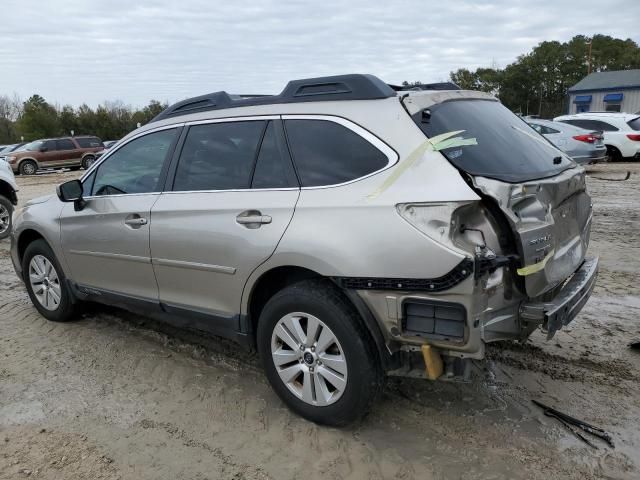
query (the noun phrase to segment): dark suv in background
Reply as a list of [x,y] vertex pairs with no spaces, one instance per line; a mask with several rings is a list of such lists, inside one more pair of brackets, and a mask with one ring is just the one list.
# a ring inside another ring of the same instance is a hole
[[102,150],[104,147],[100,138],[93,136],[79,136],[37,140],[26,145],[19,150],[7,156],[7,160],[14,172],[24,175],[33,175],[40,169],[44,168],[65,167],[78,168],[82,167],[86,169],[95,161],[95,152]]

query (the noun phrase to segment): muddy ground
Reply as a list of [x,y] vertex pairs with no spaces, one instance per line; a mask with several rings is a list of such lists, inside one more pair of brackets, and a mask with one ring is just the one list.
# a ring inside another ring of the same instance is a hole
[[[93,479],[371,479],[455,478],[472,479],[640,478],[640,354],[626,347],[633,337],[640,339],[640,164],[616,164],[593,167],[589,184],[594,200],[595,217],[590,252],[601,257],[601,274],[593,297],[573,324],[548,343],[539,331],[524,345],[495,346],[471,384],[447,384],[408,379],[391,379],[370,415],[363,422],[342,430],[316,426],[290,413],[270,389],[254,356],[218,339],[191,336],[114,309],[95,307],[76,323],[58,324],[45,321],[31,305],[23,285],[14,275],[8,254],[9,241],[0,242],[0,478]],[[535,398],[612,432],[615,450],[596,440],[598,450],[588,447],[530,403]],[[66,173],[19,178],[21,202],[53,190],[56,184],[77,174]],[[607,182],[593,177],[621,178],[627,169],[634,173],[628,182]]]

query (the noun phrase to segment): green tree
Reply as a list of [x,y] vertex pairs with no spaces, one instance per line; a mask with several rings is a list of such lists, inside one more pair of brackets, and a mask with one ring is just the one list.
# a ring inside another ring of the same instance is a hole
[[577,35],[567,42],[549,41],[541,42],[528,53],[518,57],[516,61],[508,65],[504,69],[488,68],[479,68],[474,71],[462,68],[450,73],[450,77],[452,81],[465,88],[490,92],[497,95],[504,104],[515,112],[526,114],[539,114],[544,117],[552,117],[565,112],[567,89],[585,77],[588,71],[588,42],[592,44],[591,70],[595,72],[600,71],[640,68],[640,47],[631,39],[623,40],[604,35],[595,35],[591,38],[581,35]]
[[72,130],[74,133],[78,132],[78,125],[76,113],[72,106],[66,104],[58,113],[59,120],[61,133],[63,135],[71,135]]
[[53,106],[49,104],[39,95],[35,94],[24,103],[22,113],[17,122],[17,131],[28,141],[40,138],[44,138],[58,135],[60,128],[57,111]]

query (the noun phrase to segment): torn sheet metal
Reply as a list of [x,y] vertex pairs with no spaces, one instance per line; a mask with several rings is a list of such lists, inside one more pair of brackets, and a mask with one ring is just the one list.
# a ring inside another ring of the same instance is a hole
[[458,135],[466,131],[464,130],[460,130],[443,133],[426,140],[421,144],[404,160],[400,163],[376,190],[366,197],[369,199],[373,199],[377,197],[386,190],[407,170],[416,163],[419,159],[423,158],[425,153],[431,151],[439,151],[443,149],[472,145],[477,145],[477,138],[464,138]]

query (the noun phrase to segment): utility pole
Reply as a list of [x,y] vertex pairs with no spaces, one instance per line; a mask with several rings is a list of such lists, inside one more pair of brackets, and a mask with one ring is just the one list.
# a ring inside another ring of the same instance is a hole
[[587,44],[589,46],[588,53],[588,74],[592,73],[591,72],[591,67],[592,49],[592,40],[588,41],[590,42],[586,42],[586,46]]
[[542,118],[542,110],[543,92],[543,84],[541,81],[540,88],[540,95],[539,106],[539,110],[538,114],[539,118]]

